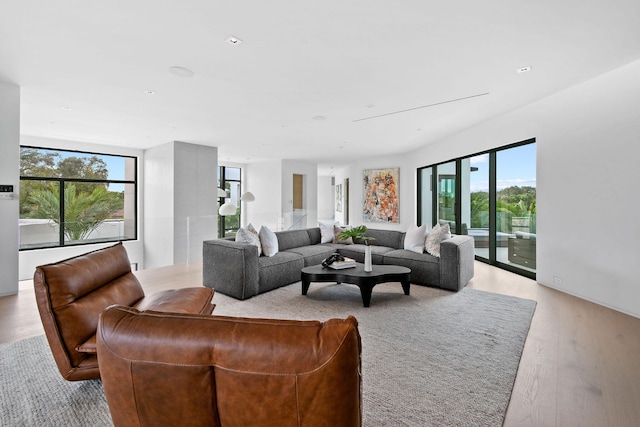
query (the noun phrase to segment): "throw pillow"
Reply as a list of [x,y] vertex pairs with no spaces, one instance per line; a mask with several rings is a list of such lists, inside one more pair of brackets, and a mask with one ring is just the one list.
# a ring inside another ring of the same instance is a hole
[[426,225],[422,225],[418,227],[412,224],[407,231],[405,235],[404,244],[404,249],[418,253],[423,253],[425,249],[425,239]]
[[333,230],[334,225],[332,224],[324,223],[320,222],[318,223],[321,233],[321,243],[332,243],[334,239],[334,228]]
[[425,250],[430,254],[436,257],[440,257],[440,244],[442,241],[451,237],[450,229],[448,223],[443,226],[436,224],[427,236],[425,243]]
[[262,225],[259,232],[259,237],[262,245],[263,253],[266,257],[271,257],[277,254],[279,250],[278,242],[276,234],[267,227]]
[[246,228],[247,228],[247,230],[253,234],[257,237],[258,237],[258,255],[260,256],[262,253],[262,248],[261,243],[259,239],[259,235],[258,230],[256,230],[252,223],[249,223]]
[[352,244],[354,243],[352,238],[350,236],[348,239],[344,240],[340,240],[339,236],[346,228],[341,227],[334,225],[333,228],[334,234],[333,243],[338,244]]
[[256,246],[259,257],[261,253],[261,243],[258,235],[248,230],[248,228],[239,228],[236,234],[235,239],[236,242],[244,243]]

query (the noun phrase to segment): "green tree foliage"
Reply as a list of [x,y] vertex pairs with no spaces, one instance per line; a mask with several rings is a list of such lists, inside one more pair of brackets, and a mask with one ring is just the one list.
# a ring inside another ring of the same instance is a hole
[[[75,185],[69,183],[64,190],[64,234],[67,240],[74,241],[86,239],[90,233],[96,229],[103,221],[110,218],[112,214],[122,208],[122,203],[118,196],[111,195],[103,185],[94,185],[93,192],[78,192]],[[59,224],[60,212],[60,194],[58,185],[52,185],[46,190],[39,189],[32,192],[29,199],[33,207],[31,214],[36,218],[47,218]]]
[[[536,233],[536,224],[535,220],[536,212],[536,188],[528,186],[521,187],[517,186],[511,186],[498,191],[496,195],[497,225],[498,231],[511,233],[511,222],[514,217],[530,217],[530,231]],[[479,191],[470,194],[471,216],[471,228],[488,228],[489,224],[489,195],[487,192]]]
[[[124,206],[124,193],[109,192],[105,183],[77,182],[67,182],[64,192],[64,234],[68,240],[83,240],[106,219],[122,216],[121,212]],[[108,168],[105,162],[97,156],[85,157],[72,156],[64,158],[57,151],[21,147],[20,176],[30,177],[108,180]],[[20,218],[41,218],[48,219],[60,224],[60,183],[44,180],[21,180],[20,197]]]

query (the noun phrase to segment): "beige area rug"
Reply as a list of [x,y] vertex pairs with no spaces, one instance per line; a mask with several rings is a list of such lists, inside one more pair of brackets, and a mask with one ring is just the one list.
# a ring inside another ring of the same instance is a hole
[[[219,294],[215,294],[216,315],[321,320],[352,315],[358,319],[363,348],[363,409],[365,426],[501,426],[508,405],[520,358],[535,308],[533,301],[468,289],[456,293],[412,285],[410,296],[405,296],[399,283],[381,284],[374,289],[370,308],[363,308],[359,288],[351,285],[319,284],[312,283],[307,296],[302,296],[299,282],[242,302]],[[0,418],[2,426],[110,426],[111,422],[100,381],[68,383],[59,376],[44,337],[40,336],[13,343],[0,345]]]

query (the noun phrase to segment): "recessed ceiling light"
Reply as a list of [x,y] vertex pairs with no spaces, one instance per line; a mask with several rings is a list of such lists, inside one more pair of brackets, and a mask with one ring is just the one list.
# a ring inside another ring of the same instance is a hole
[[186,68],[181,67],[177,66],[173,66],[169,68],[169,72],[174,75],[180,77],[184,77],[186,78],[194,76],[194,72]]
[[327,119],[327,117],[321,115],[317,115],[317,116],[312,117],[313,120],[322,121]]
[[62,106],[61,109],[66,111],[70,111],[73,109],[70,107],[66,106]]
[[155,91],[151,90],[145,90],[145,92],[144,93],[148,95],[155,95]]
[[243,41],[240,39],[234,36],[229,36],[226,40],[227,43],[234,45],[238,45],[242,43]]
[[517,73],[522,73],[526,72],[531,71],[532,67],[530,66],[526,66],[517,69]]

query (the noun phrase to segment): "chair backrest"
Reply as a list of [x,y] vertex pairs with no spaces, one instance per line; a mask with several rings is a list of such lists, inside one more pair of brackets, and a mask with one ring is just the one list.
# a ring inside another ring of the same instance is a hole
[[139,311],[129,307],[113,306],[101,314],[97,335],[98,354],[103,384],[115,427],[150,425],[183,425],[187,418],[190,426],[273,426],[342,427],[361,426],[361,344],[356,318],[334,319],[323,322],[239,318]]
[[[131,305],[145,296],[138,279],[133,275],[125,247],[120,243],[113,246],[54,263],[37,267],[34,277],[34,286],[38,308],[49,344],[60,373],[66,380],[81,380],[100,377],[94,341],[99,315],[109,305],[116,304]],[[93,349],[80,347],[88,342],[93,342]]]

